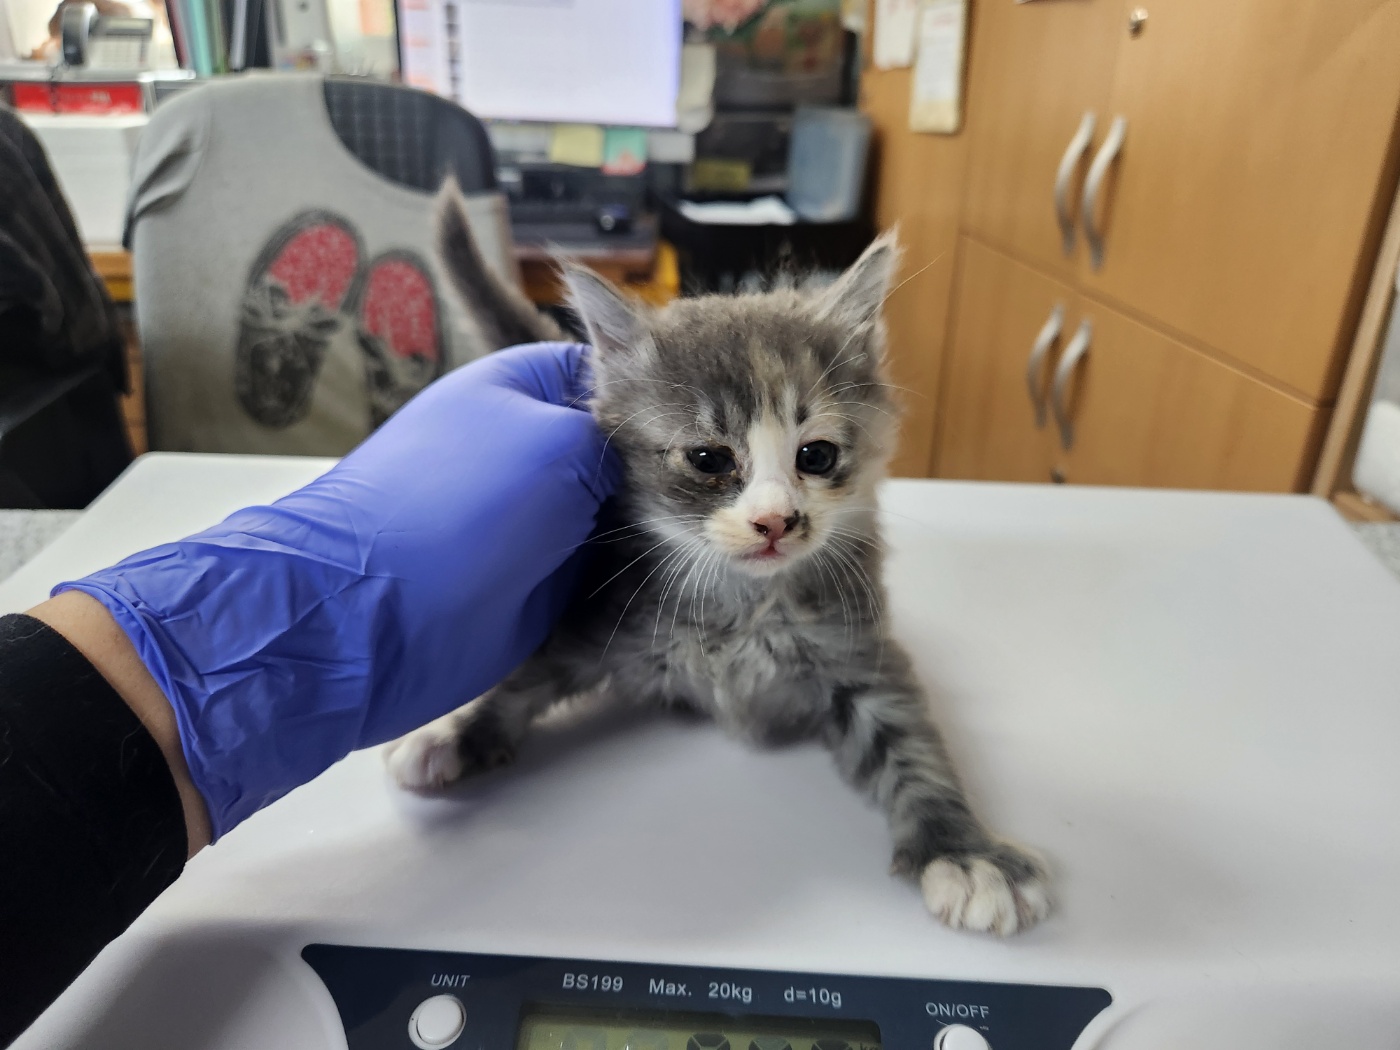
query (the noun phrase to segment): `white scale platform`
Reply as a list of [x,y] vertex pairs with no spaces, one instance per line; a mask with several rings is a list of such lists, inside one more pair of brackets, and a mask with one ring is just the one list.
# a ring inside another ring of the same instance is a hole
[[[887,876],[890,845],[882,817],[842,784],[820,747],[752,753],[704,725],[582,717],[534,737],[517,765],[438,798],[412,797],[389,785],[376,752],[356,754],[196,857],[183,876],[17,1043],[24,1050],[88,1047],[190,1050],[346,1046],[330,994],[298,954],[308,942],[1108,988],[1115,1001],[1085,1032],[1076,1050],[1394,1050],[1400,1046],[1400,587],[1324,503],[1304,498],[893,481],[884,489],[894,624],[911,650],[978,805],[994,828],[1045,850],[1057,870],[1058,910],[1042,928],[1008,941],[947,931],[926,914],[915,887]],[[325,460],[145,456],[61,540],[0,588],[0,611],[19,611],[43,599],[50,584],[209,524],[233,508],[278,497],[326,468]]]

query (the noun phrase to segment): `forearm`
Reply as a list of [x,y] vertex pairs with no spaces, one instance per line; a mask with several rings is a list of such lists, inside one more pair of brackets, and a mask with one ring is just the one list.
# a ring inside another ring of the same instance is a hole
[[66,591],[30,610],[28,614],[56,630],[90,662],[133,712],[160,749],[178,791],[183,812],[189,856],[193,855],[210,842],[210,824],[206,804],[193,783],[179,740],[178,724],[171,707],[125,634],[100,602],[79,591]]
[[170,740],[155,702],[123,657],[121,644],[78,595],[39,606],[38,617],[0,617],[0,906],[0,1046],[7,1045],[118,935],[177,877],[199,831],[187,837],[187,809],[198,827],[198,805],[183,805],[166,751],[146,728],[146,719]]

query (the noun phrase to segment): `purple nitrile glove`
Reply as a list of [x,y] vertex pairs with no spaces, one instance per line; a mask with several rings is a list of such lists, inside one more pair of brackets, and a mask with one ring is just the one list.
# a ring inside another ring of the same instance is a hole
[[541,643],[569,595],[578,548],[592,531],[599,506],[613,488],[616,468],[593,418],[577,403],[583,388],[584,347],[538,343],[499,352],[455,371],[427,388],[327,474],[270,506],[245,509],[205,532],[133,556],[54,592],[77,588],[101,601],[117,620],[174,708],[191,776],[208,804],[215,838],[353,750],[392,739],[467,702],[502,678]]

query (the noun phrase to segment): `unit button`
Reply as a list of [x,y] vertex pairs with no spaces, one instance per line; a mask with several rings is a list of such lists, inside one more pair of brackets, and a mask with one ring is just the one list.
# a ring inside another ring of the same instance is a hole
[[411,1041],[422,1050],[438,1050],[451,1044],[461,1035],[465,1020],[465,1011],[461,1002],[453,995],[438,995],[425,1000],[415,1009],[409,1021],[408,1030]]
[[961,1025],[952,1025],[940,1030],[933,1043],[933,1050],[991,1050],[989,1042],[983,1035],[974,1029]]

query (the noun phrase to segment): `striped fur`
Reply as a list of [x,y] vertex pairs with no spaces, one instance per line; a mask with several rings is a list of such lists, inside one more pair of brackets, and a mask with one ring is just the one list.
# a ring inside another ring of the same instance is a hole
[[487,352],[525,343],[561,339],[563,333],[551,319],[536,309],[517,288],[500,279],[486,262],[472,234],[464,203],[454,178],[449,176],[437,198],[437,251],[454,287],[480,331]]
[[[604,280],[581,268],[565,272],[573,304],[591,335],[596,385],[592,409],[625,463],[627,484],[617,501],[616,518],[592,543],[591,579],[542,650],[488,695],[399,743],[388,756],[393,775],[407,788],[429,788],[509,760],[536,717],[561,700],[600,687],[619,702],[703,711],[733,736],[764,746],[815,736],[827,743],[844,777],[873,797],[889,816],[896,872],[919,879],[928,907],[950,926],[1008,934],[1032,925],[1048,912],[1046,875],[1037,859],[991,835],[971,811],[907,656],[887,631],[875,491],[894,437],[895,405],[882,371],[884,333],[880,315],[899,253],[892,235],[878,240],[836,284],[816,292],[792,287],[757,295],[684,300],[656,312],[621,298]],[[819,475],[798,470],[799,449],[827,441],[838,449],[834,466]],[[697,448],[729,456],[733,468],[705,474],[689,458]],[[776,541],[755,526],[763,522],[786,529]]]

